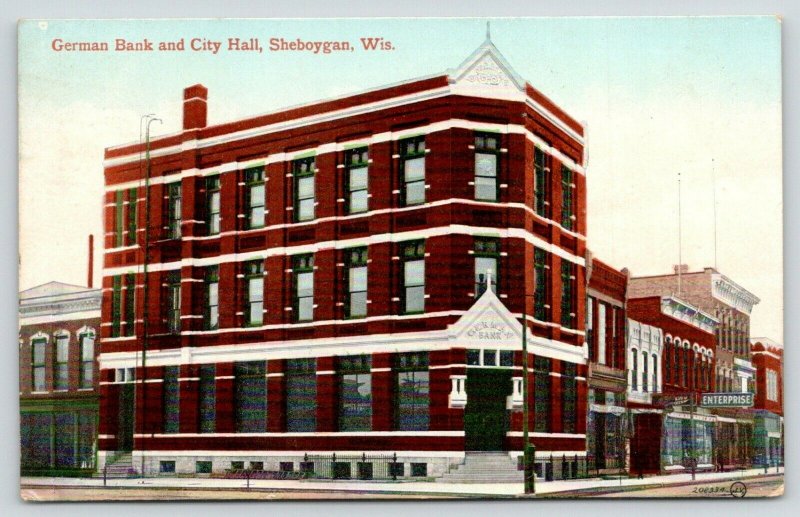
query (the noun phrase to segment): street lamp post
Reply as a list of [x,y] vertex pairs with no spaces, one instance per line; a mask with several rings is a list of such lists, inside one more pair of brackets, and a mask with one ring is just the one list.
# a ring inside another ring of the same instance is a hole
[[522,357],[523,375],[522,379],[523,389],[523,461],[524,483],[524,494],[535,494],[535,477],[533,465],[535,452],[535,449],[530,442],[529,435],[529,391],[528,387],[529,383],[528,358],[527,345],[527,328],[526,313],[523,302],[522,327]]
[[150,236],[150,186],[151,168],[150,145],[150,124],[156,121],[162,123],[161,119],[152,117],[147,120],[146,127],[146,153],[145,158],[146,162],[145,179],[145,209],[143,270],[143,315],[142,338],[142,377],[141,382],[142,398],[141,427],[143,438],[141,446],[141,477],[145,477],[144,437],[146,426],[146,361],[149,315],[149,309],[148,271]]

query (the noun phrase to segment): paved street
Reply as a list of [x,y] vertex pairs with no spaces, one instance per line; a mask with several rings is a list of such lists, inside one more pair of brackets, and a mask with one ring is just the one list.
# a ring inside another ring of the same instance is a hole
[[[65,500],[131,500],[274,499],[340,499],[363,498],[383,499],[436,498],[469,498],[518,497],[523,496],[521,483],[470,484],[423,482],[365,482],[314,480],[256,480],[251,482],[251,490],[246,490],[244,481],[232,479],[182,478],[112,479],[105,488],[101,479],[57,478],[39,478],[27,477],[21,479],[21,498],[32,501]],[[731,483],[738,481],[743,482],[747,489],[746,497],[777,495],[782,494],[783,476],[773,472],[765,476],[762,469],[732,473],[699,473],[694,483],[688,473],[644,478],[568,480],[536,483],[537,497],[730,497]]]

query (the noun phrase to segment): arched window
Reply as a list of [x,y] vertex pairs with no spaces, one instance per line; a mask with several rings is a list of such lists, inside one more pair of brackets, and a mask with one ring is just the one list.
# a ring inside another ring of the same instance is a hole
[[648,356],[646,351],[642,351],[642,373],[643,371],[642,380],[642,392],[648,392]]
[[634,348],[631,353],[632,357],[632,379],[631,383],[633,391],[638,391],[638,353]]
[[657,392],[661,391],[658,385],[658,374],[659,370],[658,363],[658,357],[656,354],[652,354],[653,371],[652,376],[652,391]]
[[671,382],[671,363],[670,361],[672,357],[671,354],[671,349],[672,341],[670,336],[665,337],[664,357],[665,355],[665,382]]

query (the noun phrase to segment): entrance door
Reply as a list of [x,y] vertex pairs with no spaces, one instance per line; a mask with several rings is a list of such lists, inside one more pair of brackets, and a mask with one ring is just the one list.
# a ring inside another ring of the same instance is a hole
[[596,455],[595,460],[597,469],[606,469],[606,441],[607,437],[606,428],[606,413],[594,413],[595,435]]
[[636,414],[634,435],[631,441],[631,472],[634,474],[656,474],[660,472],[662,424],[661,415],[657,414]]
[[134,384],[123,384],[120,386],[119,401],[118,426],[118,441],[117,450],[122,451],[131,451],[133,448],[133,424]]
[[469,451],[497,451],[504,450],[504,441],[508,426],[508,417],[506,407],[506,397],[511,395],[512,389],[511,369],[499,369],[469,368],[467,372],[466,386],[467,400],[464,417],[465,435],[465,448]]

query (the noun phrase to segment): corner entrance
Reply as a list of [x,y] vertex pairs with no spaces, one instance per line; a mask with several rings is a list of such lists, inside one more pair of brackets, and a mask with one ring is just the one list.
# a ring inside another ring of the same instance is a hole
[[500,451],[505,449],[504,441],[508,427],[508,413],[506,407],[506,399],[512,392],[512,371],[507,369],[467,368],[466,384],[467,402],[464,415],[465,445],[466,451]]
[[118,432],[118,441],[117,450],[127,452],[133,450],[133,436],[134,384],[121,384],[119,392]]

